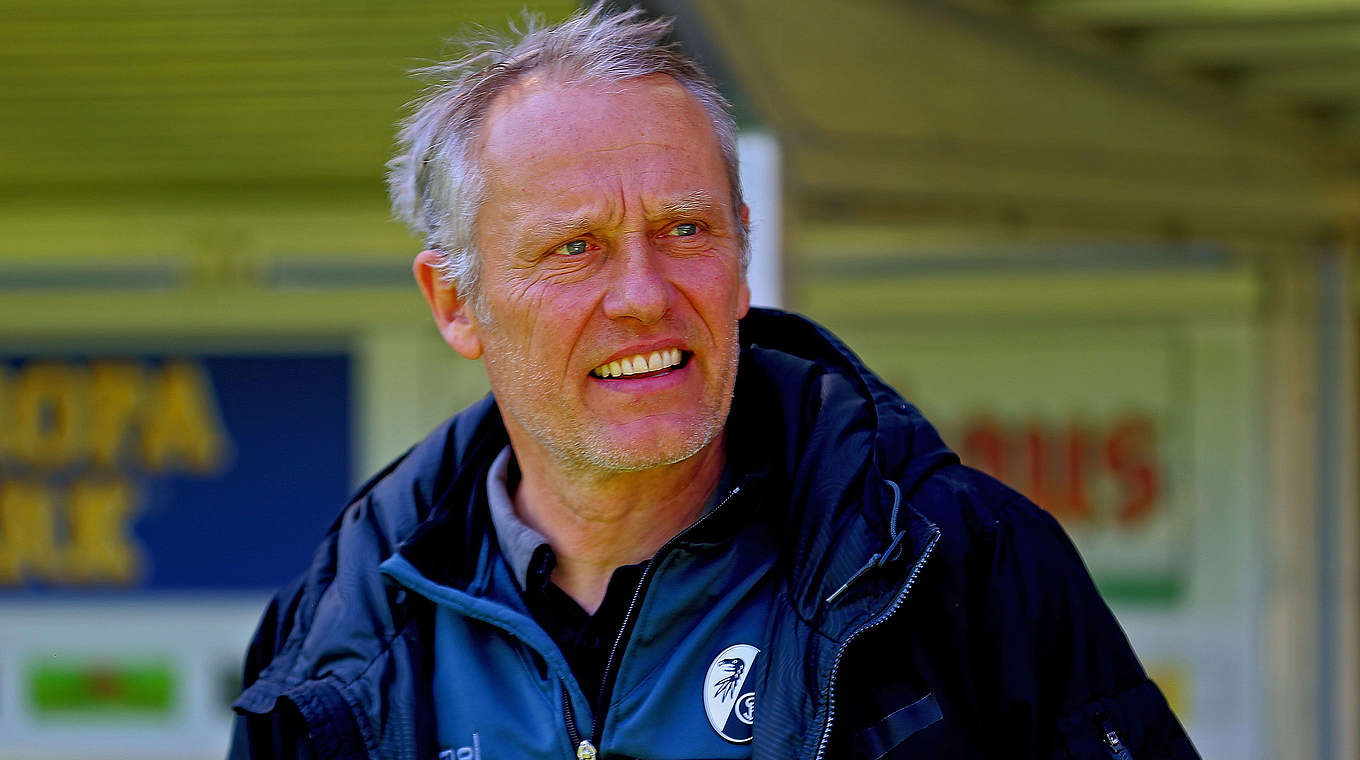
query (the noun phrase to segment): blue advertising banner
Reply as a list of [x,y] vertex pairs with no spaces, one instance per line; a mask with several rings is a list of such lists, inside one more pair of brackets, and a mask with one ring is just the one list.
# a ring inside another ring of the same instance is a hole
[[342,353],[297,355],[178,355],[29,357],[0,359],[0,595],[13,597],[81,593],[262,590],[274,588],[303,569],[314,546],[347,497],[351,479],[350,357]]

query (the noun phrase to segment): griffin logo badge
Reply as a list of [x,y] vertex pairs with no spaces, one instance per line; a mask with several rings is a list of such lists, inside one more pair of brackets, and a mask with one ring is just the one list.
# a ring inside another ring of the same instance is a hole
[[707,717],[715,732],[727,741],[740,744],[751,741],[755,702],[755,693],[743,689],[752,665],[760,650],[749,644],[735,644],[722,651],[711,664],[704,680],[703,701]]

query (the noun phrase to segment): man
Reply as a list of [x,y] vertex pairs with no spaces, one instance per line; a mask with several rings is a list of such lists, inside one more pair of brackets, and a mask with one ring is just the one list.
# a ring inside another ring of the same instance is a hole
[[275,598],[250,649],[234,740],[233,757],[514,758],[944,758],[967,757],[1190,758],[1196,755],[1156,687],[1149,682],[1060,528],[1006,487],[960,465],[925,421],[824,329],[791,314],[751,309],[744,277],[747,218],[737,181],[733,122],[717,89],[694,64],[661,44],[667,24],[594,8],[550,29],[536,29],[431,72],[442,80],[405,126],[390,178],[396,210],[429,242],[413,269],[443,338],[459,355],[483,361],[494,396],[458,415],[361,489],[332,528],[307,573]]

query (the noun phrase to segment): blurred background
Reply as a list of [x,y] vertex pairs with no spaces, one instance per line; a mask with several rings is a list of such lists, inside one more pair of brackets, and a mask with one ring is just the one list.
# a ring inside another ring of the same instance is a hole
[[[677,38],[717,76],[736,105],[742,128],[743,182],[753,205],[756,301],[802,311],[830,326],[933,419],[966,461],[1001,476],[1055,514],[1073,535],[1105,595],[1206,758],[1358,758],[1358,743],[1357,350],[1360,346],[1360,0],[648,0],[647,11],[678,16]],[[382,178],[395,124],[417,87],[403,72],[440,56],[447,39],[477,23],[501,28],[522,9],[520,0],[239,0],[7,0],[0,8],[0,758],[214,758],[224,754],[242,650],[270,591],[299,571],[354,486],[486,388],[479,365],[457,359],[438,338],[408,272],[419,243],[389,218]],[[552,19],[577,7],[566,1],[527,4]]]

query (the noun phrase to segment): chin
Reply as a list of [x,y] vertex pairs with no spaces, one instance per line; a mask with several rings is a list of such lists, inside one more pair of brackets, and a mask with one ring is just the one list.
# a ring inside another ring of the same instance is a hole
[[582,441],[569,459],[575,460],[580,469],[621,473],[642,471],[677,464],[693,457],[709,445],[721,430],[721,425],[714,428],[674,432],[670,435],[649,437],[645,440],[600,440]]

